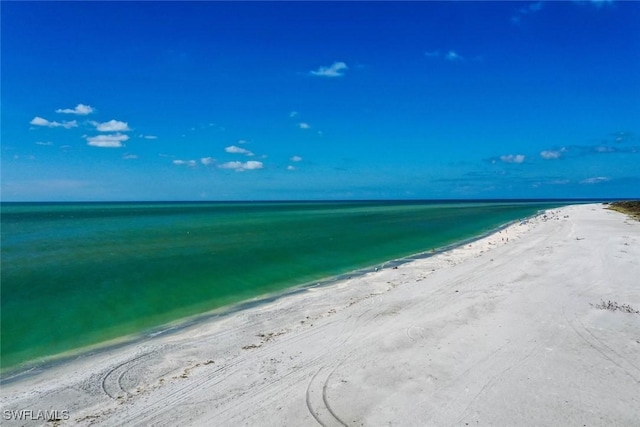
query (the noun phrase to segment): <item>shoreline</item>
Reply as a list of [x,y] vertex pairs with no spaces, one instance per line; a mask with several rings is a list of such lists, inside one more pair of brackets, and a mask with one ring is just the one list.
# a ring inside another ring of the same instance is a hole
[[640,352],[640,315],[596,308],[597,304],[608,299],[640,309],[636,278],[640,275],[640,224],[598,204],[558,207],[448,250],[317,287],[308,287],[226,316],[214,317],[155,337],[92,353],[3,384],[0,401],[3,410],[68,410],[60,425],[133,425],[166,424],[205,425],[213,420],[220,425],[381,424],[396,423],[407,426],[419,418],[426,425],[481,423],[497,425],[604,424],[632,425],[640,416]]
[[[168,210],[164,205],[157,209],[118,208],[118,215],[83,204],[53,208],[43,207],[3,211],[3,236],[7,251],[3,273],[8,299],[3,306],[3,339],[0,379],[61,357],[145,336],[145,332],[220,308],[294,288],[351,275],[357,270],[459,241],[490,230],[510,220],[529,216],[544,208],[558,207],[551,203],[471,203],[450,205],[452,216],[439,214],[447,205],[427,203],[382,201],[367,203],[336,203],[264,208],[250,204],[242,208],[222,209],[215,203],[204,208],[183,206]],[[32,252],[26,242],[31,228],[44,222],[52,232],[38,237],[46,247],[54,248],[65,242],[61,250]],[[151,233],[133,233],[130,240],[125,239],[126,234],[138,226],[170,230],[160,238]],[[101,221],[95,217],[104,219],[118,233],[101,235]],[[277,227],[265,227],[272,222],[282,225],[282,220],[291,225],[283,235]],[[198,221],[182,221],[184,215],[197,215]],[[81,238],[86,233],[98,233],[88,240]],[[95,308],[109,316],[92,315]],[[52,323],[64,324],[65,328],[51,328]],[[98,293],[92,292],[90,284],[98,285]],[[245,212],[257,220],[242,219]],[[225,235],[225,239],[215,239],[219,231]],[[216,218],[219,213],[226,219],[222,223]],[[44,255],[45,263],[34,261]],[[226,240],[235,242],[227,248]],[[66,267],[59,269],[56,260]],[[19,224],[26,219],[29,226]]]
[[260,295],[250,299],[241,301],[179,319],[142,331],[60,353],[27,361],[0,371],[0,386],[14,382],[70,362],[78,358],[98,355],[103,352],[111,351],[131,345],[141,344],[158,336],[179,333],[184,330],[202,323],[214,321],[247,310],[304,292],[310,289],[318,289],[333,285],[341,281],[356,279],[370,273],[442,254],[486,238],[516,224],[534,219],[548,211],[560,208],[552,208],[541,210],[530,216],[508,222],[475,236],[458,241],[441,247],[423,251],[409,255],[388,260],[325,278],[296,285],[274,292]]

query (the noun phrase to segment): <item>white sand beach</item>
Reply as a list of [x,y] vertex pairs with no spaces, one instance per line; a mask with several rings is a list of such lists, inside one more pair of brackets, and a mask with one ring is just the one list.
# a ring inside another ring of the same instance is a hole
[[[474,242],[428,258],[419,259],[326,286],[314,288],[166,334],[66,362],[1,386],[2,425],[197,426],[267,425],[272,426],[351,426],[538,425],[557,426],[638,425],[640,418],[640,313],[597,308],[604,299],[640,310],[640,223],[597,203],[555,209]],[[44,411],[58,411],[55,422],[43,422]]]

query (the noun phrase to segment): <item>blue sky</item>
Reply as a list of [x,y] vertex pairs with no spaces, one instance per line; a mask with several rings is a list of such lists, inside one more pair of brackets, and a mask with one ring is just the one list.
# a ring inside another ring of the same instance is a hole
[[375,199],[454,198],[531,198],[640,197],[640,32],[640,2],[571,1],[563,2],[190,2],[2,2],[2,129],[2,201]]

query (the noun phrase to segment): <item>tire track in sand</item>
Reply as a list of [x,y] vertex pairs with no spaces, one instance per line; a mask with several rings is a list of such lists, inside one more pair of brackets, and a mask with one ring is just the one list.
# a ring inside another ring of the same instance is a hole
[[326,366],[321,367],[312,378],[307,388],[306,395],[306,402],[308,410],[316,421],[324,427],[342,426],[346,427],[347,425],[334,411],[329,402],[327,396],[327,390],[329,381],[334,372],[340,367],[346,358],[345,358],[332,369]]
[[122,379],[124,375],[142,361],[142,359],[149,357],[153,353],[151,351],[125,361],[108,370],[101,380],[101,385],[102,389],[106,395],[115,400],[121,399],[132,396],[132,393],[125,389],[122,383]]
[[[120,415],[117,421],[114,417],[104,420],[105,425],[120,425],[126,420],[128,425],[146,425],[153,424],[153,420],[167,408],[187,404],[193,397],[194,393],[198,392],[205,388],[211,389],[222,385],[230,380],[243,369],[247,363],[253,363],[255,356],[251,354],[255,351],[262,353],[260,359],[268,358],[287,348],[292,344],[307,339],[311,336],[323,333],[324,327],[317,327],[310,333],[294,334],[290,337],[286,334],[281,336],[279,340],[270,341],[266,347],[251,349],[229,361],[211,372],[189,380],[189,382],[170,391],[161,399],[151,404],[140,407],[132,407]],[[342,325],[341,332],[332,339],[324,350],[315,354],[310,354],[304,366],[318,366],[330,351],[340,349],[347,344],[360,324],[364,322],[363,318],[372,310],[368,309],[355,317],[345,321],[332,320],[330,324],[338,322]],[[274,378],[259,385],[251,387],[243,397],[242,401],[253,400],[263,401],[264,392],[268,390],[272,393],[288,388],[291,384],[301,380],[308,375],[308,369],[299,368]],[[225,398],[217,404],[225,406],[224,400],[232,404],[225,408],[221,408],[219,421],[224,424],[223,418],[231,422],[236,415],[233,411],[238,404],[233,404],[231,398]],[[119,366],[112,370],[117,371]]]

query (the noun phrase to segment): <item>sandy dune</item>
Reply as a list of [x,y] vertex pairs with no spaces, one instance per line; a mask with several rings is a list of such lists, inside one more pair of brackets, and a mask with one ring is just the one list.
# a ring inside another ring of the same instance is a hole
[[31,410],[30,418],[36,418],[39,410],[59,410],[57,425],[222,425],[319,425],[463,425],[588,425],[638,425],[640,418],[640,313],[600,309],[595,305],[608,300],[640,309],[640,223],[597,205],[577,205],[554,210],[457,249],[320,288],[311,289],[188,328],[68,362],[31,376],[3,384],[1,395],[3,425],[42,425],[42,421],[7,421],[8,410]]

